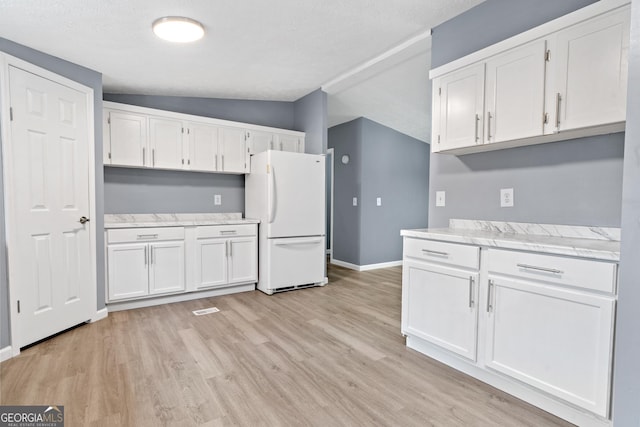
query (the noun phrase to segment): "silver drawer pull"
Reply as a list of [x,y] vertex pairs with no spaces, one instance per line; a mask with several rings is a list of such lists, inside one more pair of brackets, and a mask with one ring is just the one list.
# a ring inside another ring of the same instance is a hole
[[141,240],[144,239],[156,239],[158,238],[158,234],[149,234],[143,235],[145,234],[139,234],[138,236],[137,234],[137,239]]
[[220,233],[223,234],[236,234],[237,232],[237,230],[221,230]]
[[554,274],[562,274],[565,273],[561,270],[550,268],[541,267],[524,264],[517,264],[517,267],[525,269],[546,272]]
[[422,252],[429,255],[433,255],[445,257],[448,257],[449,255],[447,252],[435,251],[434,250],[422,249]]

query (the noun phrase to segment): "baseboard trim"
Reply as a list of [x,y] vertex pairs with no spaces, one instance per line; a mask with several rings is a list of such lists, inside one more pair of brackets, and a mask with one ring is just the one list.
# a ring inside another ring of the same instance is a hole
[[338,266],[358,271],[366,271],[378,269],[385,268],[393,267],[402,265],[402,260],[396,261],[373,264],[363,265],[357,265],[335,259],[333,259],[329,262]]
[[91,318],[89,322],[92,323],[105,319],[108,315],[108,310],[106,307],[97,311],[96,311],[95,315]]
[[13,353],[13,350],[11,346],[7,346],[1,349],[0,350],[0,362],[6,361],[7,360],[15,356]]
[[256,289],[255,283],[239,285],[202,291],[198,291],[181,294],[156,297],[129,301],[115,302],[107,304],[107,308],[109,312],[119,311],[140,308],[149,307],[164,304],[179,302],[224,295],[242,292],[253,291]]

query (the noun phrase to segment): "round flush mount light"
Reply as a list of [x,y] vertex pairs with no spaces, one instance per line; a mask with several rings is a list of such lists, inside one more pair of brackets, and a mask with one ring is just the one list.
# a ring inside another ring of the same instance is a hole
[[155,34],[160,38],[167,41],[179,43],[186,43],[198,40],[204,36],[204,29],[201,23],[192,19],[184,17],[171,16],[169,17],[163,17],[158,19],[153,22],[152,27]]

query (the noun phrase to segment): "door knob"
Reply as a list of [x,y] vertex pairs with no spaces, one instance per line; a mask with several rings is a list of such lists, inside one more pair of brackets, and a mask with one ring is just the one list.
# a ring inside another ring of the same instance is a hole
[[85,224],[85,223],[90,221],[90,219],[84,216],[82,216],[79,220],[79,221],[81,224]]

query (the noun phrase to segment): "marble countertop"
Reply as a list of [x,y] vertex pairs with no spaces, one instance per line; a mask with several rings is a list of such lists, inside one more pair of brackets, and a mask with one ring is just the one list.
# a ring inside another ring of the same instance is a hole
[[580,257],[611,261],[619,261],[620,255],[620,230],[616,228],[591,227],[488,221],[477,221],[452,219],[448,228],[400,230],[402,236],[419,238],[457,243],[472,244],[480,246],[501,248]]
[[105,214],[104,221],[104,229],[126,228],[149,227],[190,226],[221,225],[254,224],[258,224],[260,220],[242,218],[242,213],[200,213],[196,214]]

